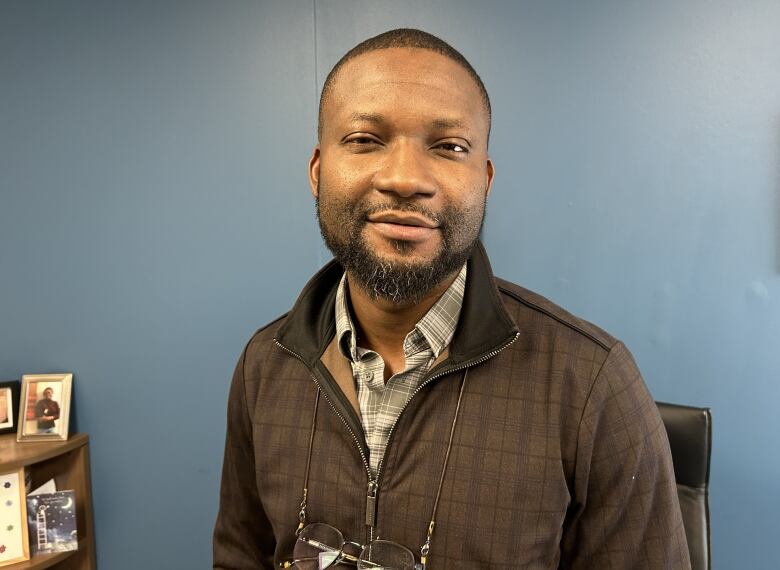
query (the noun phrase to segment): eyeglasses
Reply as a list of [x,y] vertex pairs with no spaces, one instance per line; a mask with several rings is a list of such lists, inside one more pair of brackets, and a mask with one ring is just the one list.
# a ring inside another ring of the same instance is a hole
[[325,523],[311,523],[304,527],[298,536],[293,553],[293,560],[283,564],[283,568],[293,568],[297,570],[318,570],[341,567],[355,567],[359,570],[415,570],[415,559],[413,553],[405,547],[391,541],[375,540],[365,547],[353,542],[347,542],[339,530]]
[[330,525],[323,523],[306,523],[306,514],[308,495],[308,482],[318,406],[321,390],[317,391],[310,435],[304,482],[303,495],[298,516],[299,524],[296,533],[297,539],[293,552],[293,560],[280,563],[280,568],[292,568],[298,570],[322,570],[327,568],[348,567],[355,567],[359,570],[425,570],[435,524],[435,518],[449,458],[468,370],[466,369],[463,375],[440,478],[425,542],[420,549],[420,563],[416,564],[414,554],[404,546],[390,541],[375,539],[364,546],[357,543],[345,540],[342,532]]

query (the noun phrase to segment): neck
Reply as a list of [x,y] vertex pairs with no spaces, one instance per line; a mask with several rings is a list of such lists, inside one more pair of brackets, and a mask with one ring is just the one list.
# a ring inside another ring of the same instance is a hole
[[349,297],[361,347],[372,350],[380,354],[392,373],[403,370],[405,361],[403,350],[403,343],[406,336],[436,302],[452,283],[457,275],[457,272],[449,276],[438,285],[424,295],[422,299],[415,303],[399,304],[383,299],[376,299],[352,280],[348,271],[347,278],[349,285]]

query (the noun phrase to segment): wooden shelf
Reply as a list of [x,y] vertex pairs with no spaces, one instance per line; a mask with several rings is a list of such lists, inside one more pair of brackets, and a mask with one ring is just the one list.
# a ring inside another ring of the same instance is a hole
[[41,442],[31,441],[17,442],[15,433],[0,435],[0,467],[5,472],[24,467],[50,459],[88,444],[88,436],[84,434],[75,434],[65,441],[45,441]]
[[87,434],[74,434],[67,441],[17,442],[15,434],[0,435],[0,472],[8,472],[23,467],[31,472],[33,489],[53,478],[59,490],[74,489],[76,497],[76,514],[79,549],[74,551],[34,556],[30,560],[0,567],[3,570],[41,570],[47,568],[53,568],[57,570],[95,570],[96,566],[95,554],[88,439]]
[[72,557],[75,553],[75,551],[68,552],[64,552],[34,556],[30,560],[17,563],[2,567],[5,570],[41,570],[46,568],[50,568]]

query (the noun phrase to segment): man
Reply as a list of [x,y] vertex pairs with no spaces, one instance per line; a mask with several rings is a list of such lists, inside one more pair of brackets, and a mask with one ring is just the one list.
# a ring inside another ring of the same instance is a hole
[[231,387],[220,508],[214,535],[214,568],[307,567],[313,560],[348,561],[370,542],[363,554],[381,550],[377,539],[391,541],[396,552],[411,551],[425,568],[688,568],[689,561],[666,436],[659,415],[627,349],[612,337],[528,290],[493,277],[479,234],[495,171],[487,150],[491,116],[488,96],[478,75],[459,53],[437,38],[416,30],[394,30],[363,42],[342,58],[326,80],[320,103],[319,142],[310,161],[309,174],[323,237],[335,256],[307,285],[291,311],[254,334],[239,360]]
[[59,419],[60,415],[60,409],[58,403],[52,399],[53,395],[53,388],[47,387],[43,393],[43,398],[36,403],[35,410],[35,416],[37,420],[37,433],[55,433],[55,420]]

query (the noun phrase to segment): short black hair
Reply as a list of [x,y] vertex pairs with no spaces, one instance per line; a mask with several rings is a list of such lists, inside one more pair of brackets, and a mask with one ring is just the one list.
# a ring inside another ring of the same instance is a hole
[[416,48],[430,50],[445,56],[463,67],[475,81],[481,94],[488,119],[488,137],[490,130],[492,114],[490,100],[486,89],[480,77],[465,57],[448,43],[440,38],[422,30],[409,28],[400,28],[391,30],[365,40],[348,51],[335,65],[329,73],[324,83],[319,103],[318,120],[318,138],[321,137],[324,105],[333,88],[335,78],[342,66],[352,59],[365,53],[388,48]]

